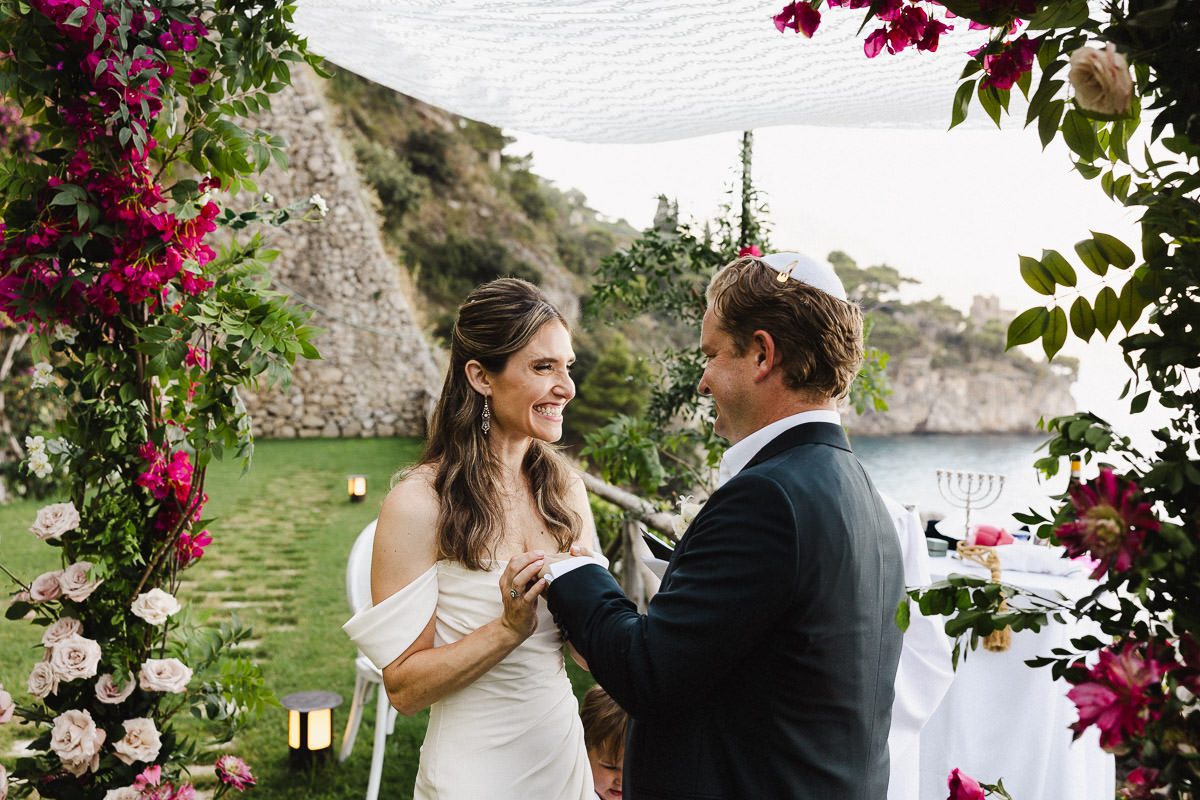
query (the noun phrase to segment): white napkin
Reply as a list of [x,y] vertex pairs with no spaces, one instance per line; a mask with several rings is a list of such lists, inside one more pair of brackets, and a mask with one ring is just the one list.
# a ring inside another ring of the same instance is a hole
[[1064,558],[1065,549],[1061,547],[1050,547],[1015,543],[996,547],[996,552],[1000,560],[1002,571],[1015,571],[1064,576],[1080,576],[1089,574],[1092,568],[1088,563]]

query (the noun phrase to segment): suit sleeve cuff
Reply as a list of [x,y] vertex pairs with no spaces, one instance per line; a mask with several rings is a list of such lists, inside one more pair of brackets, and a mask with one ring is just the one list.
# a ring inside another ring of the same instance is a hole
[[576,556],[565,560],[553,563],[548,569],[545,578],[547,583],[551,583],[556,579],[579,567],[589,564],[595,564],[603,568],[607,569],[607,563],[599,558],[591,556]]

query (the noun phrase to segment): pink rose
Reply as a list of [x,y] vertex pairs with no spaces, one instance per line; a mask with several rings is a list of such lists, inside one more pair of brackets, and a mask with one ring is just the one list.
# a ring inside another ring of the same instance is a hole
[[51,601],[61,597],[62,591],[59,579],[62,574],[62,570],[49,572],[38,576],[31,584],[29,594],[32,602],[38,603]]
[[45,506],[37,512],[36,521],[30,526],[30,530],[40,539],[44,540],[55,539],[67,532],[77,529],[80,524],[80,516],[72,502],[64,502]]
[[161,747],[161,738],[153,720],[148,718],[136,718],[122,722],[126,732],[124,737],[112,745],[117,758],[127,764],[132,764],[136,761],[151,762],[157,758]]
[[64,712],[54,719],[50,747],[59,757],[65,769],[77,777],[89,769],[94,771],[98,765],[100,749],[106,738],[105,731],[97,728],[89,711],[72,709]]
[[15,710],[15,705],[12,697],[10,693],[4,690],[2,685],[0,685],[0,724],[9,722],[13,717]]
[[102,582],[101,580],[87,581],[87,575],[93,564],[87,561],[80,561],[72,564],[62,571],[59,581],[63,594],[75,602],[84,602]]
[[43,646],[50,648],[67,637],[74,635],[82,635],[82,623],[77,619],[70,617],[62,617],[47,628],[42,637]]
[[184,692],[192,676],[192,670],[175,658],[165,659],[147,659],[142,666],[139,675],[139,683],[142,689],[149,691],[157,691],[175,693],[180,693]]
[[99,702],[107,704],[119,704],[129,697],[136,685],[133,674],[130,672],[123,688],[118,687],[115,680],[115,676],[111,673],[104,674],[98,679],[95,688],[95,693]]
[[949,794],[947,800],[985,800],[985,793],[977,781],[955,768],[948,777]]
[[28,693],[42,701],[49,695],[56,693],[59,685],[59,678],[54,669],[48,661],[43,661],[35,664],[28,679],[27,687]]
[[1109,115],[1117,115],[1127,113],[1131,105],[1132,83],[1128,63],[1111,42],[1103,51],[1085,45],[1071,54],[1068,78],[1075,92],[1075,99],[1083,109]]
[[102,650],[97,642],[79,635],[72,635],[55,644],[50,650],[49,662],[60,681],[67,682],[81,678],[95,677]]

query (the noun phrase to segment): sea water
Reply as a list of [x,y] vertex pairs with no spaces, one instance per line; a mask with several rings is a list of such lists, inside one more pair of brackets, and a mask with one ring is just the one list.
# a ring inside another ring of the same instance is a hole
[[952,435],[948,434],[851,436],[851,446],[881,492],[906,505],[914,505],[922,517],[943,518],[937,525],[939,531],[961,539],[965,534],[965,516],[961,500],[950,500],[946,480],[939,491],[938,470],[990,473],[1004,477],[1003,488],[989,496],[994,500],[985,507],[972,506],[971,524],[986,523],[1014,531],[1022,524],[1011,517],[1014,512],[1027,512],[1031,508],[1048,517],[1056,503],[1049,496],[1061,493],[1067,485],[1069,465],[1064,462],[1061,471],[1047,482],[1033,466],[1035,460],[1047,454],[1042,446],[1048,435],[990,434]]

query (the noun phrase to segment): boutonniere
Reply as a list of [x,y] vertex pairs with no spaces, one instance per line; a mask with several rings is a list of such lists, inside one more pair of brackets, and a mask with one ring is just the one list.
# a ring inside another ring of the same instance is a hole
[[702,507],[703,501],[698,503],[693,501],[691,496],[686,496],[679,499],[680,512],[672,517],[672,527],[677,540],[682,537]]

